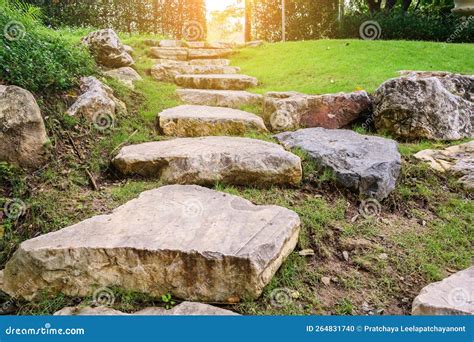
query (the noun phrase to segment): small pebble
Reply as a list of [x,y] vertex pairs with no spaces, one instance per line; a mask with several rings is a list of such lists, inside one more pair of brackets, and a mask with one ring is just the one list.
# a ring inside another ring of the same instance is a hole
[[321,281],[324,285],[329,286],[330,286],[331,282],[331,279],[328,277],[322,277]]
[[349,252],[347,251],[343,251],[343,257],[345,261],[349,261]]
[[388,258],[388,254],[384,253],[383,253],[379,255],[379,259],[382,260],[387,260]]

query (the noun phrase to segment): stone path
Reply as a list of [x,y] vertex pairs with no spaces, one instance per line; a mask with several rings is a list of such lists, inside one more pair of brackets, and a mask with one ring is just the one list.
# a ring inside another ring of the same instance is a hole
[[168,136],[189,137],[193,137],[215,135],[243,135],[247,132],[254,131],[266,132],[267,130],[262,118],[254,114],[230,108],[203,106],[184,105],[165,110],[159,114],[158,124],[160,130],[163,134]]
[[166,183],[214,185],[217,181],[228,184],[265,186],[278,185],[298,185],[302,178],[302,170],[300,158],[285,150],[279,145],[254,139],[223,137],[207,137],[203,138],[189,138],[147,143],[143,144],[124,147],[115,158],[113,162],[116,168],[124,175],[137,175],[160,178]]
[[183,300],[219,303],[236,303],[243,299],[257,299],[282,263],[297,245],[301,219],[293,211],[277,206],[258,206],[239,197],[196,186],[175,185],[163,187],[142,193],[140,197],[116,209],[109,215],[97,216],[70,227],[23,242],[7,264],[0,277],[3,291],[13,296],[33,300],[43,291],[83,297],[90,295],[94,286],[118,286],[124,289],[142,292],[158,297],[169,292]]

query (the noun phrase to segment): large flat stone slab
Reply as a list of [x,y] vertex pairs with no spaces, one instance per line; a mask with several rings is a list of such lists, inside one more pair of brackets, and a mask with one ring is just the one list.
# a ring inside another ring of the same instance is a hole
[[192,65],[212,65],[229,66],[231,62],[230,61],[229,59],[195,59],[193,60],[189,60],[189,64]]
[[459,183],[462,184],[465,189],[470,190],[474,190],[474,140],[467,143],[452,146],[442,150],[423,150],[414,155],[415,158],[428,162],[431,168],[440,172],[447,172],[451,173],[459,178]]
[[142,193],[139,197],[118,208],[108,215],[97,216],[67,228],[23,242],[7,264],[3,273],[3,291],[15,297],[30,300],[37,298],[42,293],[59,294],[83,297],[90,295],[99,287],[117,286],[126,290],[142,292],[158,297],[168,292],[180,299],[202,302],[236,302],[244,298],[258,298],[281,264],[296,246],[300,227],[300,220],[297,214],[285,208],[274,206],[257,206],[241,198],[197,186],[176,186],[163,187]]
[[300,183],[302,176],[302,171],[300,158],[276,144],[254,139],[229,137],[204,137],[202,138],[188,138],[146,143],[124,147],[114,159],[113,164],[123,175],[137,175],[161,178],[163,182],[170,184],[192,184],[211,185],[217,182],[228,184],[268,186],[277,185],[296,185]]
[[186,88],[203,89],[226,90],[245,90],[252,87],[256,87],[258,84],[258,80],[253,77],[245,75],[180,75],[175,78],[176,85]]
[[188,57],[188,50],[187,48],[177,47],[153,47],[150,49],[150,53],[153,57],[161,59],[166,59],[182,61],[187,61]]
[[151,68],[151,74],[154,79],[161,81],[174,81],[175,77],[179,75],[186,74],[192,75],[193,74],[236,74],[241,71],[239,67],[228,66],[210,65],[179,65],[173,64],[166,63],[162,64],[157,64]]
[[466,270],[458,272],[439,282],[430,284],[421,290],[420,294],[415,299],[413,303],[412,315],[427,315],[431,316],[444,315],[474,315],[474,265]]
[[320,128],[310,128],[292,132],[284,132],[275,136],[286,148],[299,148],[308,153],[322,169],[328,169],[333,172],[338,183],[367,197],[371,197],[381,200],[387,197],[395,188],[401,169],[401,157],[398,151],[398,146],[395,141],[379,137],[362,135],[349,130],[331,130]]
[[215,135],[243,135],[249,131],[267,131],[262,118],[254,114],[239,110],[221,107],[184,105],[165,110],[159,114],[158,121],[159,128],[164,135],[182,137],[193,137]]
[[53,314],[56,316],[131,316],[129,315],[136,316],[236,316],[240,314],[224,309],[218,307],[200,303],[190,302],[184,302],[168,310],[161,307],[150,307],[131,314],[126,313],[107,307],[66,307]]
[[233,54],[233,50],[231,49],[189,49],[188,54],[188,58],[191,59],[218,59],[227,57]]
[[193,105],[198,105],[222,107],[226,107],[238,109],[244,106],[262,106],[263,96],[245,91],[229,90],[215,90],[193,89],[177,89],[177,93],[180,99],[185,103]]

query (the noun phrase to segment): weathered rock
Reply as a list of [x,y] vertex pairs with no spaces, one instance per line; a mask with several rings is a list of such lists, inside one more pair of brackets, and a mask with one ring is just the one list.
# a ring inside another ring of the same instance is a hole
[[224,58],[229,56],[233,54],[233,50],[231,49],[190,49],[188,53],[188,58],[191,59],[213,59]]
[[67,114],[73,116],[83,117],[93,122],[99,126],[104,127],[110,124],[115,120],[116,114],[122,111],[126,111],[125,105],[121,101],[114,97],[112,89],[93,77],[85,77],[81,79],[81,89],[82,93],[73,105],[68,109]]
[[115,79],[124,85],[131,89],[134,89],[134,82],[142,80],[142,78],[133,68],[129,67],[121,67],[123,68],[113,69],[105,72],[106,75]]
[[228,59],[195,59],[189,61],[189,65],[212,65],[229,66],[230,64],[230,60]]
[[372,197],[379,200],[386,198],[395,188],[401,167],[401,157],[398,151],[398,147],[396,141],[378,137],[361,135],[349,130],[329,130],[321,128],[309,128],[290,133],[289,131],[275,136],[286,148],[300,148],[311,156],[320,168],[332,170],[338,183],[367,197]]
[[159,42],[159,46],[162,47],[171,48],[180,47],[184,47],[185,45],[186,44],[182,41],[178,40],[162,40]]
[[168,64],[158,64],[151,68],[151,74],[156,80],[163,81],[174,81],[175,77],[179,75],[186,74],[236,74],[240,72],[240,68],[236,67],[228,66],[217,66],[209,65],[211,66],[199,65],[175,65],[166,63]]
[[472,141],[467,143],[449,147],[442,150],[423,150],[413,156],[418,159],[429,162],[430,167],[440,172],[450,172],[459,177],[459,181],[467,190],[474,190],[474,141]]
[[111,68],[117,68],[125,66],[130,66],[134,64],[134,60],[126,50],[115,32],[111,29],[105,29],[97,31],[91,33],[81,41],[87,46],[91,53],[95,58],[98,64]]
[[172,47],[168,48],[162,47],[154,47],[150,49],[150,51],[151,55],[156,58],[162,59],[166,59],[183,61],[187,61],[188,57],[188,49],[186,48],[182,48],[178,47],[174,48]]
[[177,94],[184,103],[195,105],[199,105],[234,108],[238,109],[244,106],[261,106],[263,99],[262,95],[252,93],[244,91],[222,90],[213,90],[191,89],[177,89]]
[[124,44],[123,46],[125,51],[130,55],[132,56],[133,52],[134,54],[134,50],[131,46],[127,45]]
[[152,307],[141,310],[132,314],[128,314],[106,307],[66,307],[53,314],[56,316],[126,316],[130,315],[137,316],[214,316],[233,316],[238,315],[237,313],[217,307],[205,304],[192,302],[184,302],[168,310],[161,307]]
[[214,135],[242,135],[249,131],[267,131],[263,119],[254,114],[239,110],[221,107],[184,105],[165,110],[159,114],[158,121],[159,127],[163,134],[170,136],[185,137],[194,137]]
[[244,45],[247,47],[259,47],[263,45],[264,43],[264,41],[260,40],[255,41],[248,42]]
[[418,296],[414,299],[412,310],[412,315],[427,315],[431,316],[444,315],[474,315],[474,266],[462,271],[454,274],[440,282],[433,283],[423,288]]
[[204,89],[227,90],[244,90],[258,85],[258,81],[256,78],[245,75],[180,75],[175,78],[176,84],[182,87],[187,88]]
[[98,287],[115,286],[156,296],[169,292],[176,297],[191,301],[233,303],[245,298],[253,299],[258,298],[279,267],[297,244],[300,222],[297,214],[285,208],[274,206],[257,206],[241,198],[197,186],[167,186],[142,193],[139,198],[131,201],[115,210],[109,215],[97,216],[70,227],[23,242],[7,264],[4,271],[3,291],[18,298],[32,300],[45,293],[84,297],[89,295]]
[[212,185],[218,182],[227,184],[268,186],[277,185],[296,185],[300,183],[302,175],[300,158],[291,153],[286,151],[279,145],[254,139],[231,137],[217,137],[188,138],[146,143],[124,147],[113,161],[114,166],[124,175],[139,175],[149,177],[158,177],[166,184],[189,184]]
[[4,86],[0,85],[0,161],[6,161],[12,164],[28,168],[36,168],[42,165],[46,161],[45,149],[48,139],[43,119],[39,108],[33,95],[26,90],[16,86]]
[[474,136],[474,105],[472,101],[474,92],[474,76],[461,75],[439,72],[411,72],[406,76],[388,80],[379,87],[374,97],[374,114],[375,124],[378,129],[386,131],[398,137],[413,139],[424,138],[436,140],[456,140]]
[[364,90],[351,93],[343,93],[320,95],[308,95],[292,92],[287,92],[281,93],[273,92],[265,94],[264,99],[264,113],[265,119],[270,125],[273,130],[277,131],[293,129],[303,127],[321,127],[331,129],[343,128],[361,116],[361,114],[370,110],[371,106],[371,101],[368,95]]

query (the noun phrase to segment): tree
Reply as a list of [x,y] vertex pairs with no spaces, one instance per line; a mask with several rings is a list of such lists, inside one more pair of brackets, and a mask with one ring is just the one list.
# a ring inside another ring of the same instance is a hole
[[245,41],[248,42],[252,40],[252,5],[251,0],[245,0]]
[[[399,1],[397,0],[387,0],[385,1],[385,5],[384,7],[382,6],[383,0],[367,0],[367,3],[371,14],[374,14],[382,11],[389,12],[394,8],[395,8]],[[405,11],[407,11],[410,7],[413,1],[414,0],[401,0],[401,8]]]

